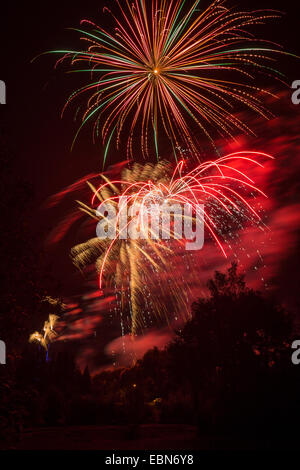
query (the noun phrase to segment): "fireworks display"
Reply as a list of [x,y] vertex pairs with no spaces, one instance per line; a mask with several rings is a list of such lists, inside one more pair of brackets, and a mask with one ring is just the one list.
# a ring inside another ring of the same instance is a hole
[[83,19],[82,24],[87,30],[78,29],[86,46],[81,50],[57,50],[52,52],[62,55],[57,64],[67,60],[71,65],[70,71],[91,75],[91,80],[69,97],[64,109],[77,98],[82,121],[75,138],[86,123],[93,123],[94,140],[101,137],[104,145],[104,165],[107,158],[109,146],[115,141],[118,148],[123,137],[127,136],[127,156],[136,158],[141,153],[146,160],[154,154],[160,158],[159,143],[161,137],[166,136],[176,157],[184,148],[195,158],[199,157],[199,137],[206,137],[216,149],[214,137],[233,138],[236,132],[253,134],[246,121],[241,119],[234,113],[243,107],[268,119],[271,115],[262,103],[262,97],[271,93],[258,87],[256,77],[262,73],[282,80],[282,74],[274,68],[275,54],[283,53],[278,45],[255,38],[251,32],[251,26],[261,24],[271,18],[277,18],[280,14],[270,11],[236,12],[225,7],[225,0],[215,0],[203,11],[198,0],[189,7],[182,0],[136,0],[131,3],[116,1],[117,13],[103,8],[113,16],[115,27],[113,34],[89,21]]
[[[172,252],[171,248],[159,240],[147,239],[121,239],[117,236],[113,240],[94,238],[73,248],[72,252],[73,262],[78,268],[82,269],[91,263],[96,262],[96,266],[100,276],[100,288],[103,288],[102,282],[104,276],[108,284],[114,289],[117,297],[121,319],[121,326],[123,330],[122,312],[129,310],[131,329],[132,334],[136,334],[137,330],[144,327],[142,316],[143,311],[147,311],[156,316],[168,315],[168,311],[164,303],[165,285],[161,286],[160,294],[152,295],[157,289],[157,276],[162,267],[167,271],[167,254]],[[150,164],[143,165],[134,164],[132,169],[127,168],[122,171],[122,181],[126,191],[128,184],[132,191],[137,187],[139,188],[144,185],[143,181],[151,177],[152,184],[163,185],[170,178],[171,170],[171,165],[165,162],[160,162],[154,166]],[[109,201],[114,206],[118,206],[118,199],[122,196],[119,182],[107,180],[105,176],[106,181],[98,190],[91,185],[90,186],[94,194],[92,203],[97,198],[100,203]],[[174,307],[178,315],[186,318],[188,314],[188,295],[178,290],[178,283],[174,277],[171,284],[168,283],[169,295],[174,297]],[[97,210],[80,203],[80,209],[98,220]],[[140,225],[136,219],[136,226]],[[130,203],[133,205],[133,198]]]
[[51,314],[50,313],[48,320],[44,322],[43,333],[41,333],[37,331],[31,334],[29,340],[32,344],[34,342],[39,344],[44,348],[47,350],[48,348],[49,343],[53,341],[56,338],[57,334],[55,330],[55,326],[59,318],[57,315]]
[[[80,207],[53,230],[52,240],[58,242],[83,219],[84,229],[104,226],[114,234],[108,237],[84,235],[84,241],[71,249],[71,261],[81,272],[90,275],[95,264],[99,279],[98,290],[72,300],[60,323],[65,330],[58,337],[50,320],[45,323],[44,334],[36,332],[29,338],[47,348],[50,341],[74,339],[94,336],[105,315],[120,321],[123,352],[126,337],[133,338],[148,329],[169,327],[169,331],[182,326],[190,316],[191,303],[197,299],[206,279],[202,283],[201,272],[211,271],[230,255],[240,265],[248,266],[254,253],[253,270],[257,270],[256,260],[266,270],[265,261],[254,239],[269,230],[260,216],[267,195],[255,177],[266,160],[271,161],[271,152],[244,151],[241,136],[246,134],[250,142],[262,118],[267,120],[273,116],[264,103],[266,98],[277,99],[274,93],[259,86],[258,77],[273,78],[284,84],[284,76],[277,68],[276,62],[280,54],[287,55],[278,44],[257,38],[252,26],[265,24],[267,20],[279,18],[281,14],[273,10],[239,11],[227,8],[227,0],[214,0],[205,10],[198,0],[123,0],[116,0],[103,9],[113,23],[106,28],[84,19],[79,30],[84,46],[78,49],[50,51],[60,56],[55,67],[65,64],[68,72],[79,73],[86,82],[66,100],[62,113],[73,103],[78,105],[76,116],[82,119],[73,143],[86,123],[92,125],[93,141],[100,140],[103,144],[102,174],[90,174],[51,199],[52,206],[60,203],[66,194],[73,194],[87,184],[92,193],[92,201],[77,201]],[[190,239],[183,234],[183,226],[188,220],[194,227],[200,219],[209,248],[204,253],[187,249]],[[147,222],[154,204],[166,208],[157,217],[169,220],[169,238],[163,230],[158,236]],[[123,151],[122,161],[105,171],[110,148]],[[175,213],[170,217],[169,206],[180,205],[182,218],[178,225]],[[101,211],[108,204],[114,209],[115,217],[109,220]],[[246,233],[253,238],[248,245],[243,246],[242,239]],[[128,216],[125,226],[121,223],[125,206]],[[125,236],[130,227],[138,237]],[[211,144],[209,161],[207,157],[207,142]],[[261,273],[262,284],[267,288],[267,282]],[[258,148],[251,143],[250,148]]]
[[71,3],[55,1],[32,5],[27,2],[2,6],[4,82],[9,86],[9,103],[1,108],[0,157],[5,176],[1,185],[1,214],[4,225],[1,242],[0,385],[0,450],[30,450],[53,450],[97,450],[105,465],[175,464],[197,464],[199,451],[297,449],[300,386],[299,293],[300,209],[300,78],[297,74],[300,46],[297,42],[297,5],[277,0],[109,0]]
[[0,383],[0,450],[30,451],[51,450],[97,450],[105,465],[176,464],[196,465],[204,450],[291,450],[298,448],[300,340],[299,280],[300,276],[300,89],[297,3],[274,0],[94,0],[84,2],[54,1],[35,4],[6,2],[1,9],[3,35],[2,76],[10,96],[1,108],[0,135],[0,160],[5,174],[1,184],[1,216],[3,223],[1,244]]
[[47,296],[41,300],[41,304],[47,305],[48,309],[49,309],[56,313],[49,313],[48,320],[44,322],[43,332],[39,332],[37,331],[31,334],[29,338],[29,342],[41,345],[47,352],[49,344],[57,338],[58,334],[56,330],[60,317],[57,313],[62,313],[66,309],[66,305],[59,299],[54,298],[50,296]]
[[[189,171],[184,171],[184,161],[179,162],[174,171],[169,163],[162,161],[155,165],[150,164],[142,165],[134,163],[132,169],[124,168],[120,180],[111,181],[102,176],[105,181],[98,189],[88,183],[93,192],[92,208],[80,202],[80,209],[98,221],[104,219],[107,225],[113,225],[116,233],[114,237],[102,239],[95,237],[73,248],[72,255],[74,264],[81,270],[95,261],[100,279],[100,289],[104,288],[104,280],[113,287],[120,298],[120,315],[129,302],[131,322],[131,331],[134,335],[145,323],[142,318],[145,311],[150,311],[156,315],[169,314],[164,305],[167,296],[173,297],[176,316],[188,316],[189,306],[188,286],[185,290],[179,288],[179,280],[171,261],[175,251],[181,248],[183,263],[189,252],[184,253],[187,240],[179,238],[174,218],[169,238],[153,236],[152,227],[143,225],[149,214],[151,204],[163,203],[162,207],[167,212],[170,205],[177,203],[181,206],[187,205],[192,211],[187,214],[182,211],[183,217],[199,218],[225,257],[226,252],[222,242],[226,237],[225,227],[229,217],[239,226],[249,221],[259,223],[260,217],[242,194],[263,194],[249,177],[233,165],[238,160],[248,164],[262,165],[258,160],[264,158],[273,158],[268,155],[257,152],[237,152],[213,161],[204,163]],[[127,210],[132,213],[129,223],[139,234],[138,238],[122,237],[124,229],[117,226],[117,221],[121,219],[123,209],[122,202],[126,196]],[[99,211],[103,205],[108,203],[116,208],[116,218],[109,220],[104,216],[99,215]],[[170,276],[167,282],[158,282],[167,272]],[[93,208],[98,200],[97,210]],[[163,212],[160,217],[165,217]]]

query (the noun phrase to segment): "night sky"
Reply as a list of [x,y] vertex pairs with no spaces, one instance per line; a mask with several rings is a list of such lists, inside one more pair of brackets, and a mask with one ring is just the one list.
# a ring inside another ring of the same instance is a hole
[[[69,110],[61,120],[60,113],[66,99],[72,91],[85,83],[85,76],[63,74],[62,70],[54,71],[55,56],[45,55],[31,63],[32,59],[43,52],[53,49],[75,48],[80,46],[78,33],[66,29],[79,26],[80,20],[86,18],[107,26],[109,15],[104,15],[102,10],[110,1],[102,2],[91,0],[84,2],[72,2],[64,0],[36,2],[6,2],[1,5],[1,58],[0,79],[6,81],[7,91],[7,106],[0,106],[0,125],[4,131],[13,161],[13,172],[32,184],[34,189],[34,198],[28,215],[32,234],[36,237],[40,250],[46,250],[45,264],[51,263],[51,268],[62,284],[62,291],[68,295],[75,293],[81,283],[80,275],[76,272],[69,259],[68,250],[73,245],[76,234],[70,237],[53,253],[53,248],[45,247],[45,241],[49,232],[63,216],[63,211],[49,212],[44,209],[47,198],[89,173],[101,171],[102,154],[101,142],[93,146],[91,138],[91,129],[87,126],[80,136],[72,153],[70,149],[78,124],[73,121],[74,109]],[[281,21],[271,21],[267,27],[256,27],[255,31],[262,37],[277,41],[286,49],[294,53],[300,53],[299,32],[299,17],[291,1],[286,2],[271,0],[233,1],[227,2],[241,10],[249,8],[285,10],[286,14]],[[296,291],[299,280],[299,270],[296,260],[299,255],[299,250],[295,250],[292,257],[287,259],[282,266],[281,281],[283,285],[288,285]],[[282,60],[282,67],[289,78],[289,82],[300,78],[300,64],[295,60]],[[125,155],[111,153],[109,163],[114,163],[125,159]],[[290,108],[288,120],[295,111],[295,120],[299,120],[299,110]],[[75,203],[69,198],[69,203],[74,205],[69,209],[76,208]],[[203,1],[200,6],[206,6],[209,2]]]
[[[34,185],[37,205],[50,195],[88,173],[99,170],[102,156],[101,143],[93,145],[91,141],[91,132],[88,128],[80,137],[72,153],[70,148],[78,123],[73,123],[74,109],[67,112],[64,118],[60,120],[60,113],[66,99],[75,87],[80,87],[86,78],[54,71],[53,67],[55,62],[54,56],[43,56],[31,64],[31,60],[39,54],[57,48],[73,48],[81,44],[77,33],[66,28],[78,27],[81,19],[86,18],[107,25],[109,14],[103,14],[103,5],[109,5],[110,1],[104,2],[95,1],[79,2],[54,1],[48,2],[5,2],[1,7],[1,71],[0,75],[7,85],[7,105],[1,108],[1,119],[5,124],[10,135],[11,145],[15,155],[15,170],[21,173]],[[298,17],[294,10],[293,2],[284,2],[276,0],[258,0],[246,1],[237,2],[231,1],[229,5],[237,6],[241,9],[269,8],[287,11],[287,15],[280,21],[276,20],[265,27],[256,26],[256,31],[263,37],[269,38],[281,43],[286,49],[296,53],[300,50],[300,46],[297,42]],[[300,68],[296,61],[290,60],[283,66],[292,80],[299,79],[297,72]],[[203,7],[210,2],[203,1]],[[110,162],[115,156],[111,155]]]

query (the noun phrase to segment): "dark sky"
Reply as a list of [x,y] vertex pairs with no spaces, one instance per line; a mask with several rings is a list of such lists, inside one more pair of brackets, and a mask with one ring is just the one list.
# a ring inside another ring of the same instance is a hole
[[[72,109],[61,121],[60,112],[69,93],[81,85],[81,78],[68,75],[53,71],[54,56],[44,56],[31,63],[31,59],[43,52],[57,48],[74,48],[80,44],[77,33],[66,29],[79,26],[80,19],[87,18],[100,23],[104,17],[106,26],[108,15],[103,16],[102,7],[109,4],[111,0],[105,2],[90,0],[83,2],[60,0],[45,1],[41,2],[1,2],[1,40],[0,79],[5,81],[7,86],[7,106],[0,106],[0,122],[6,132],[13,161],[14,172],[30,182],[34,188],[34,200],[31,214],[35,231],[41,225],[41,233],[53,225],[54,221],[49,221],[40,208],[46,198],[87,174],[99,171],[102,157],[101,145],[92,145],[90,128],[83,132],[71,154],[70,147],[78,124],[73,122]],[[279,42],[288,50],[296,53],[300,46],[297,42],[299,27],[299,16],[292,1],[283,2],[278,0],[229,0],[228,4],[242,9],[269,8],[283,10],[287,13],[280,21],[270,22],[270,26],[261,29],[261,35]],[[295,60],[285,64],[291,80],[300,79],[300,66],[298,77]],[[201,5],[206,6],[209,2],[203,1]]]
[[[55,60],[53,56],[44,56],[31,63],[32,59],[39,54],[52,49],[77,48],[80,43],[77,33],[66,28],[78,27],[81,19],[90,19],[107,27],[108,15],[103,16],[102,8],[113,0],[100,1],[90,0],[80,2],[63,0],[46,0],[39,2],[24,1],[17,3],[13,1],[1,2],[0,21],[1,48],[0,53],[0,80],[5,80],[7,87],[7,104],[0,107],[0,135],[5,135],[8,143],[8,152],[12,159],[11,166],[16,178],[21,177],[33,185],[34,195],[29,214],[29,229],[36,238],[38,249],[44,249],[47,255],[40,258],[47,263],[51,261],[53,274],[62,282],[62,295],[78,293],[79,286],[85,288],[82,279],[70,262],[68,252],[75,242],[76,234],[71,234],[67,240],[51,251],[50,247],[45,248],[44,242],[48,233],[59,221],[63,214],[44,211],[42,207],[46,199],[68,185],[90,173],[100,171],[102,158],[101,144],[93,145],[91,141],[91,132],[88,128],[82,133],[72,153],[70,147],[79,123],[73,123],[73,110],[69,111],[64,118],[60,120],[60,113],[65,100],[72,91],[85,83],[85,79],[76,74],[67,75],[53,69]],[[300,6],[296,7],[296,1],[268,0],[229,0],[227,4],[241,9],[273,9],[284,10],[286,14],[281,21],[270,22],[269,26],[255,29],[260,36],[281,43],[285,49],[300,55],[299,26],[299,14]],[[299,268],[298,264],[299,250],[286,259],[282,267],[280,283],[287,292],[290,287],[298,295]],[[300,79],[300,65],[294,60],[282,63],[290,81]],[[201,0],[200,6],[207,6],[208,0]],[[110,159],[126,159],[121,155],[116,155]],[[75,209],[76,203],[70,200],[70,204],[75,204],[68,209]],[[291,271],[296,272],[296,276],[291,275]]]
[[[57,48],[76,47],[79,43],[77,33],[66,29],[70,27],[78,27],[80,19],[87,18],[100,22],[104,17],[106,25],[108,15],[103,16],[102,10],[111,0],[105,2],[90,0],[83,2],[60,0],[46,1],[40,2],[2,2],[1,9],[1,58],[0,79],[5,80],[7,85],[7,106],[1,108],[1,121],[5,121],[11,136],[12,145],[15,151],[15,168],[33,183],[36,189],[36,199],[41,200],[85,174],[99,169],[101,158],[101,147],[92,145],[90,129],[83,133],[72,154],[69,149],[78,124],[72,121],[72,109],[61,121],[60,112],[67,96],[74,88],[81,85],[81,80],[77,75],[74,82],[74,78],[53,70],[54,56],[45,56],[32,63],[31,59],[42,52]],[[299,16],[295,10],[295,2],[290,1],[284,2],[277,0],[263,0],[239,1],[229,0],[228,5],[237,6],[241,9],[270,8],[284,10],[288,13],[281,21],[270,22],[270,26],[262,29],[262,36],[269,37],[283,44],[285,48],[294,52],[300,47],[297,43],[299,24]],[[291,79],[296,79],[295,60],[289,64]],[[209,3],[204,0],[203,5]]]
[[[27,178],[35,184],[37,200],[41,200],[77,178],[91,171],[98,170],[101,159],[101,149],[91,143],[89,131],[83,133],[72,154],[70,148],[77,124],[72,121],[72,110],[62,121],[59,116],[67,95],[74,89],[73,78],[53,71],[54,57],[45,56],[32,63],[31,59],[42,52],[57,48],[76,47],[79,43],[77,33],[65,29],[71,27],[78,27],[80,19],[89,18],[101,22],[103,5],[111,3],[91,0],[83,2],[60,0],[46,1],[40,2],[2,2],[1,9],[1,58],[0,79],[5,80],[7,85],[7,106],[1,108],[1,117],[7,124],[15,151],[16,159],[15,166]],[[231,0],[228,5],[237,5],[241,9],[269,8],[285,10],[288,14],[280,21],[270,22],[270,26],[262,30],[262,35],[278,41],[288,49],[294,51],[300,48],[297,42],[299,23],[299,17],[295,10],[295,2],[289,1],[285,2],[268,0],[237,1]],[[294,62],[290,66],[291,78],[295,79]],[[82,79],[76,76],[75,86],[80,86]],[[109,15],[105,15],[106,24]]]

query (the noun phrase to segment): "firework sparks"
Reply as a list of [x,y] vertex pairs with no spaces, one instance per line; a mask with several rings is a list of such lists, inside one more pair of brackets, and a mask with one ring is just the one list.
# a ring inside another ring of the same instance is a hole
[[[167,244],[163,244],[158,240],[140,240],[116,238],[112,240],[93,238],[84,243],[77,246],[72,249],[73,262],[77,268],[82,269],[94,262],[100,274],[102,288],[103,267],[105,264],[105,279],[114,289],[117,293],[119,309],[123,313],[129,303],[131,323],[131,332],[134,336],[139,329],[144,327],[142,315],[143,310],[152,311],[154,315],[167,317],[167,308],[164,302],[163,288],[160,296],[152,296],[151,292],[157,287],[155,279],[160,269],[160,264],[167,270],[166,252],[170,254],[172,250]],[[143,166],[135,163],[132,169],[126,168],[122,173],[122,178],[133,188],[149,178],[157,185],[163,184],[169,180],[172,168],[168,162],[161,162],[155,165],[147,164]],[[117,186],[119,182],[112,182],[102,175],[105,182],[98,190],[92,185],[88,183],[94,194],[93,201],[97,197],[99,204],[109,200],[116,208],[118,204],[117,199],[122,196]],[[176,280],[169,285],[169,296],[173,295],[177,304],[176,308],[178,316],[182,316],[186,319],[189,314],[187,293],[180,292]],[[80,202],[80,209],[99,222],[100,218],[96,210]],[[137,218],[137,225],[140,225]]]
[[[151,202],[164,201],[164,207],[177,203],[182,206],[187,204],[194,209],[194,217],[200,217],[210,236],[214,240],[225,257],[226,252],[222,239],[226,238],[222,232],[228,217],[240,226],[244,220],[260,222],[260,218],[243,193],[259,194],[265,196],[263,192],[255,186],[252,180],[233,165],[235,161],[263,166],[258,160],[262,158],[272,158],[269,154],[257,152],[237,152],[213,161],[204,163],[189,171],[184,172],[184,161],[180,162],[173,172],[170,163],[160,162],[155,165],[147,164],[143,166],[135,163],[132,168],[123,170],[121,179],[111,181],[103,176],[104,182],[98,189],[88,183],[94,194],[91,207],[80,202],[80,209],[98,221],[102,220],[114,226],[117,234],[111,239],[93,238],[73,248],[72,255],[74,263],[80,270],[95,261],[99,275],[101,290],[104,284],[112,284],[120,296],[120,310],[124,310],[124,306],[129,299],[131,319],[131,330],[134,335],[143,323],[141,317],[142,308],[140,299],[150,298],[156,312],[160,315],[164,312],[164,302],[160,301],[166,297],[164,282],[159,281],[167,271],[172,274],[167,285],[168,295],[172,295],[176,300],[179,316],[183,311],[186,316],[189,310],[188,293],[179,289],[176,274],[170,267],[174,246],[181,244],[184,250],[186,240],[178,240],[174,223],[168,240],[153,238],[149,226],[142,226],[149,213]],[[135,206],[135,210],[131,212],[130,224],[133,224],[141,236],[137,239],[128,238],[124,239],[117,222],[122,216],[122,205],[125,195],[129,208]],[[98,215],[101,207],[108,202],[116,209],[116,218],[108,220],[105,216]],[[160,292],[154,296],[149,295],[153,289],[157,292],[158,283]],[[199,213],[199,204],[206,209]],[[93,208],[97,200],[99,205],[97,209]]]
[[164,133],[168,138],[176,157],[181,148],[186,148],[196,159],[199,154],[199,147],[191,130],[191,125],[209,139],[214,146],[214,133],[224,138],[234,138],[235,132],[253,133],[246,123],[233,114],[241,105],[267,119],[272,115],[262,104],[258,95],[270,93],[257,87],[255,82],[258,72],[282,80],[282,74],[273,68],[274,54],[283,53],[278,45],[255,38],[247,29],[253,25],[262,24],[268,19],[280,17],[276,11],[235,12],[225,7],[226,0],[215,0],[206,10],[200,11],[198,0],[189,9],[182,0],[154,0],[150,2],[134,0],[131,4],[117,1],[118,13],[111,13],[116,24],[115,33],[110,33],[90,21],[82,21],[90,30],[78,29],[87,47],[82,50],[59,50],[51,52],[63,54],[58,63],[68,59],[76,69],[71,68],[72,72],[90,73],[92,81],[73,93],[67,101],[63,111],[76,98],[88,96],[82,116],[82,122],[74,140],[84,125],[93,121],[93,132],[94,140],[101,135],[104,146],[104,165],[113,137],[119,147],[122,131],[127,137],[127,156],[134,158],[133,145],[136,150],[140,147],[144,158],[149,158],[149,148],[155,148],[159,158],[158,140]]
[[[29,340],[30,343],[35,343],[40,344],[48,353],[48,345],[52,342],[57,338],[58,334],[56,330],[60,316],[54,313],[49,313],[48,320],[44,322],[43,331],[41,332],[36,331],[30,335]],[[59,299],[49,296],[45,296],[41,301],[42,304],[45,304],[50,307],[53,311],[62,312],[66,309],[66,305]]]
[[29,342],[32,343],[34,342],[39,344],[47,350],[48,350],[48,346],[50,342],[51,342],[56,338],[57,334],[55,330],[55,326],[59,318],[57,315],[51,314],[50,313],[48,320],[44,322],[43,333],[37,332],[37,331],[30,335]]

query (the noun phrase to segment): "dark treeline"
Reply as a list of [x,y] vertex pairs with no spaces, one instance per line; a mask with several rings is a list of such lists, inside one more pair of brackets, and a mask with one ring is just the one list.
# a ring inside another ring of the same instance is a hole
[[37,426],[98,425],[115,424],[127,426],[128,434],[136,435],[140,423],[170,423],[195,424],[199,435],[254,436],[258,439],[268,437],[281,440],[293,438],[300,415],[299,394],[300,390],[299,367],[292,364],[293,318],[272,300],[248,288],[233,264],[226,274],[216,272],[214,277],[208,284],[210,296],[200,299],[193,305],[191,318],[168,346],[164,350],[152,349],[132,367],[103,372],[92,379],[87,368],[83,373],[77,369],[67,347],[62,351],[55,351],[55,343],[51,348],[51,360],[45,362],[45,356],[37,346],[30,344],[5,367],[0,368],[0,415],[2,442],[18,437],[23,429]]

